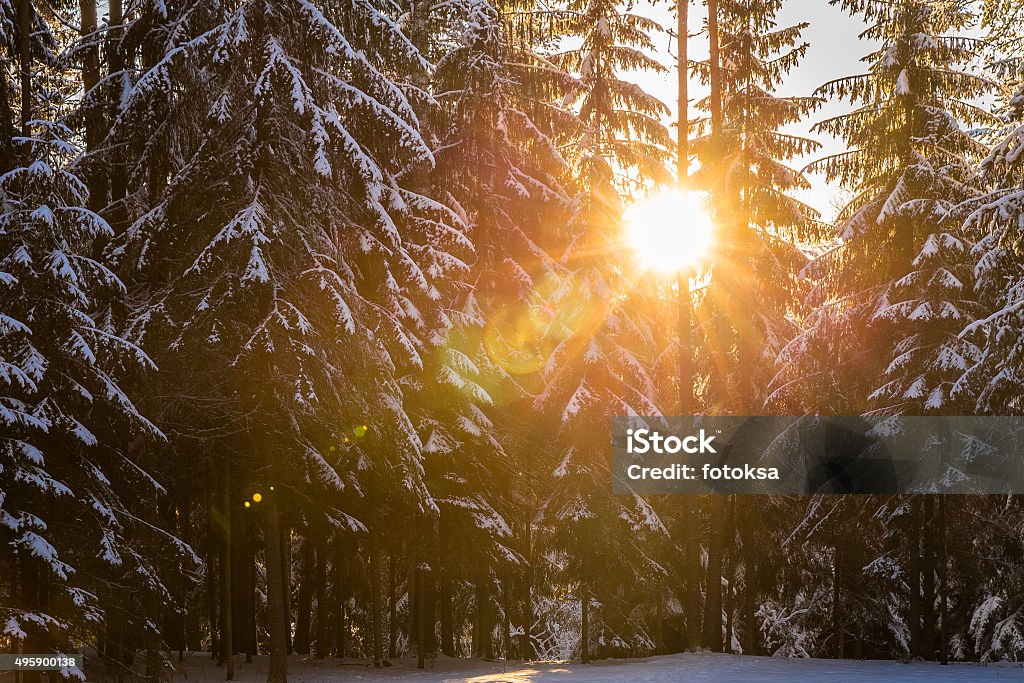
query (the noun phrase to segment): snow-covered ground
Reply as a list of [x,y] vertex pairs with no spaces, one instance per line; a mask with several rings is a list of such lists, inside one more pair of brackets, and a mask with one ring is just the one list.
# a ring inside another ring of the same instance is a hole
[[[710,682],[799,683],[822,681],[836,683],[889,683],[913,681],[972,683],[986,681],[1024,681],[1024,667],[1014,664],[985,665],[957,664],[946,666],[924,662],[905,664],[887,661],[792,660],[708,654],[683,654],[635,660],[609,660],[588,665],[548,663],[543,664],[503,663],[443,658],[428,662],[426,671],[416,670],[414,659],[395,660],[394,666],[382,669],[369,668],[364,661],[330,660],[313,661],[299,657],[291,658],[288,674],[290,683],[326,683],[356,681],[401,681],[435,683],[464,681],[471,683],[520,683],[576,681],[646,683],[706,683]],[[218,683],[224,680],[224,670],[215,666],[208,657],[193,656],[187,660],[174,683]],[[265,657],[259,657],[251,664],[237,664],[235,679],[241,683],[263,683],[268,665]]]

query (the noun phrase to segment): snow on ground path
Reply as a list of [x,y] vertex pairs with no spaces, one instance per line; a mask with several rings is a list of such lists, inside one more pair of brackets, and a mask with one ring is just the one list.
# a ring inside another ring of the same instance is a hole
[[[540,664],[510,663],[506,668],[502,663],[440,657],[428,663],[428,668],[422,672],[415,668],[415,659],[401,658],[390,668],[371,668],[362,660],[310,660],[305,657],[291,657],[288,674],[289,683],[347,683],[353,681],[401,681],[409,683],[559,683],[573,681],[648,683],[730,683],[801,683],[810,682],[843,683],[951,682],[964,683],[1024,681],[1024,667],[1017,664],[980,665],[972,664],[955,664],[944,666],[928,662],[905,664],[889,661],[792,660],[708,654],[682,654],[635,660],[606,660],[589,665],[548,663]],[[224,680],[224,669],[216,667],[207,655],[193,655],[180,670],[173,683],[218,683]],[[237,658],[236,679],[240,683],[262,683],[266,680],[267,658],[260,656],[251,664],[242,664],[243,657]]]

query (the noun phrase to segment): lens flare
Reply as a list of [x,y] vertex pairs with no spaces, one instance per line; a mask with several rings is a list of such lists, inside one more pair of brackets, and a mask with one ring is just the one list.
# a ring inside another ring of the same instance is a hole
[[483,332],[484,347],[490,359],[511,374],[522,375],[535,372],[543,366],[547,359],[548,351],[546,340],[551,317],[541,309],[521,304],[499,310],[488,322]]
[[643,268],[664,274],[671,274],[694,268],[706,257],[712,246],[714,235],[714,227],[708,209],[706,195],[676,188],[658,193],[633,204],[625,211],[625,240]]

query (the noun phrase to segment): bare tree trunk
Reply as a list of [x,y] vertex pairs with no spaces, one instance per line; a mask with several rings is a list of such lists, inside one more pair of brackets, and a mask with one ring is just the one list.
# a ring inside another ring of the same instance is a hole
[[276,492],[270,492],[264,499],[266,503],[266,551],[268,606],[268,624],[270,647],[267,683],[287,683],[287,610],[285,596],[286,577],[283,565],[283,556],[281,532]]
[[[104,110],[102,101],[96,98],[97,93],[93,91],[100,81],[100,60],[97,33],[97,10],[95,0],[79,0],[81,19],[81,38],[89,40],[89,44],[82,52],[82,79],[84,95],[83,102],[85,109],[86,145],[88,153],[95,153],[104,140]],[[106,206],[106,194],[105,169],[94,165],[89,174],[89,209],[98,212]]]
[[711,494],[708,498],[710,507],[708,524],[710,529],[708,543],[706,582],[706,595],[703,630],[704,645],[713,652],[722,652],[722,535],[723,515],[721,495]]
[[834,548],[832,629],[836,640],[836,658],[842,659],[844,655],[845,625],[845,612],[843,608],[843,601],[842,588],[844,581],[844,566],[845,562],[843,540],[839,538]]
[[727,504],[729,508],[728,518],[726,524],[726,533],[723,544],[723,553],[726,559],[725,564],[725,575],[727,579],[725,605],[726,622],[725,626],[724,649],[725,653],[733,653],[732,645],[734,633],[735,591],[735,533],[736,517],[735,513],[736,495],[729,495]]
[[316,544],[315,580],[314,584],[316,595],[316,642],[314,653],[315,658],[325,658],[329,655],[328,639],[327,567],[326,557],[328,549],[326,541],[322,540]]
[[910,556],[908,564],[909,577],[909,612],[910,654],[922,657],[923,652],[921,616],[923,603],[921,596],[921,535],[923,527],[923,520],[921,500],[919,496],[914,496],[911,500],[911,526],[909,534]]
[[422,569],[417,565],[414,572],[416,583],[416,593],[417,599],[415,612],[416,616],[417,650],[417,668],[421,670],[425,668],[426,633],[425,632],[425,601],[424,578]]
[[[214,522],[215,514],[215,494],[211,489],[207,498],[207,510],[208,522],[206,548],[206,589],[207,605],[211,643],[211,657],[218,660],[218,665],[224,661],[220,658],[221,647],[220,649],[217,597],[217,554],[217,530]],[[212,475],[213,471],[212,465],[210,469]]]
[[935,609],[935,557],[934,538],[932,532],[934,509],[934,497],[926,494],[923,498],[923,516],[921,522],[922,546],[922,627],[921,634],[922,656],[927,660],[935,660],[935,624],[936,618]]
[[[12,169],[17,164],[17,151],[13,139],[18,133],[15,120],[15,115],[10,98],[11,93],[8,88],[0,88],[0,173],[4,173]],[[0,56],[0,73],[8,74],[10,70],[7,60]]]
[[941,665],[949,664],[947,640],[948,635],[947,626],[947,614],[948,604],[947,600],[948,590],[948,560],[946,534],[946,499],[944,495],[940,495],[939,500],[938,519],[939,547],[940,557],[938,566],[939,574],[939,589],[940,611],[939,634],[939,658]]
[[256,553],[255,524],[251,516],[247,516],[246,530],[245,583],[246,622],[244,631],[246,647],[245,663],[251,663],[253,656],[257,654],[256,593]]
[[341,658],[345,657],[346,645],[346,638],[348,626],[346,617],[347,603],[347,595],[346,591],[347,581],[347,565],[345,561],[340,533],[336,533],[334,543],[334,589],[336,609],[335,656]]
[[722,80],[719,51],[719,41],[718,0],[707,0],[708,12],[710,86],[710,104],[711,132],[716,149],[720,145],[723,125],[722,96]]
[[371,531],[369,561],[370,583],[373,638],[372,653],[375,666],[381,666],[384,659],[382,633],[382,615],[380,577],[380,554],[377,533]]
[[[286,654],[291,655],[294,651],[290,625],[292,621],[292,601],[291,594],[292,566],[291,529],[286,526],[279,528],[282,569],[281,579],[282,583],[283,602],[286,626],[285,635]],[[278,520],[280,526],[280,516]]]
[[512,653],[513,645],[511,637],[511,624],[510,619],[511,605],[510,582],[507,571],[501,583],[503,623],[503,656],[506,661],[512,659]]
[[303,542],[300,559],[301,563],[301,573],[297,599],[294,644],[295,651],[299,654],[308,655],[310,651],[310,636],[311,628],[313,568],[314,559],[312,535],[307,526],[307,532]]
[[700,499],[696,496],[684,496],[683,511],[684,520],[683,527],[684,538],[683,545],[686,555],[684,559],[685,579],[685,608],[687,649],[692,652],[700,647],[702,638],[701,587],[701,578],[703,571],[701,560],[700,523]]
[[475,656],[489,658],[493,658],[492,637],[492,617],[489,586],[490,575],[485,571],[482,577],[478,579],[476,586],[477,617],[478,633],[477,643],[478,651]]
[[[124,34],[123,30],[117,29],[123,24],[123,0],[109,0],[109,12],[111,32],[108,38],[107,48],[108,60],[108,73],[112,76],[121,72],[124,68],[124,57],[121,47],[117,43]],[[123,154],[117,154],[110,170],[111,186],[111,203],[116,204],[123,200],[127,192],[127,175],[125,169],[126,163]],[[110,110],[107,115],[112,122],[119,111],[121,96],[120,79],[115,79],[113,86],[113,91],[110,100]],[[118,218],[124,215],[124,209],[119,207],[114,213]],[[116,217],[114,223],[121,223]]]
[[[171,525],[167,528],[174,528],[179,538],[191,547],[193,544],[191,522],[191,492],[187,487],[181,495],[177,506],[171,505]],[[177,641],[178,657],[179,662],[183,660],[184,650],[188,649],[188,623],[187,600],[176,607],[171,619],[172,634],[169,641]],[[174,578],[176,594],[181,595],[186,595],[188,581],[183,572],[178,572]]]
[[452,657],[456,656],[455,647],[453,590],[451,577],[446,575],[439,578],[440,588],[440,616],[441,650],[445,655]]
[[[701,636],[700,604],[701,600],[700,587],[700,544],[697,519],[699,508],[698,498],[685,495],[679,502],[681,509],[685,574],[684,585],[684,605],[687,646],[690,651],[694,651],[699,647]],[[678,393],[678,414],[684,416],[693,413],[692,303],[689,288],[689,273],[681,273],[677,279],[677,297]],[[681,115],[679,119],[679,158],[684,160],[688,147],[685,118]],[[677,170],[683,183],[688,169],[681,161]],[[685,88],[685,78],[680,76],[680,88]],[[681,95],[681,107],[686,95]]]
[[[749,510],[746,514],[741,514],[737,521],[739,527],[745,579],[743,609],[743,653],[750,655],[757,655],[759,650],[758,628],[756,621],[756,608],[758,585],[758,572],[752,526],[753,510]],[[748,504],[747,499],[741,497],[741,503],[745,508]]]
[[[522,643],[520,649],[521,657],[525,660],[531,660],[535,658],[532,640],[532,628],[534,617],[532,597],[532,590],[534,577],[532,543],[532,525],[528,518],[525,527],[525,545],[527,549],[527,565],[524,579],[523,612],[522,616],[523,626]],[[530,463],[528,458],[526,471],[529,471]]]
[[389,615],[388,624],[389,628],[388,645],[388,657],[393,658],[397,657],[398,622],[397,613],[397,570],[395,558],[395,551],[393,547],[389,553],[388,576],[388,599]]
[[581,582],[580,588],[581,594],[581,663],[586,664],[590,663],[589,650],[589,641],[590,637],[589,626],[589,589]]
[[221,569],[221,616],[220,620],[221,634],[221,649],[220,658],[226,665],[225,680],[234,680],[234,658],[232,584],[232,555],[233,551],[232,532],[231,477],[231,462],[229,456],[224,456],[222,479],[221,506],[222,518],[224,522]]
[[419,595],[419,587],[417,581],[417,572],[416,547],[415,543],[410,543],[406,554],[407,568],[407,589],[408,617],[407,630],[409,647],[418,647],[417,610]]
[[[90,38],[90,44],[81,50],[82,58],[82,78],[83,88],[86,95],[98,84],[100,79],[99,52],[99,47],[94,34],[97,30],[97,12],[95,0],[79,0],[79,5],[81,20],[80,35],[82,39]],[[96,132],[88,130],[89,124],[87,121],[87,136],[91,135],[95,138]]]
[[[709,498],[710,502],[708,552],[706,582],[706,596],[704,615],[704,635],[705,645],[714,652],[722,652],[722,589],[721,585],[722,571],[722,503],[720,496],[712,494]],[[719,55],[718,0],[707,0],[709,49],[711,138],[713,151],[717,154],[722,142],[722,80]]]
[[677,71],[678,96],[677,111],[677,179],[679,184],[684,186],[688,183],[689,169],[688,108],[688,26],[689,0],[677,0],[677,48],[678,52]]
[[[31,46],[31,29],[34,15],[31,0],[17,0],[17,18],[18,22],[17,43],[19,58],[19,65],[21,105],[21,132],[23,137],[30,137],[31,133],[30,121],[33,119],[32,104],[34,97],[32,77],[33,60]],[[28,147],[26,142],[26,153]]]

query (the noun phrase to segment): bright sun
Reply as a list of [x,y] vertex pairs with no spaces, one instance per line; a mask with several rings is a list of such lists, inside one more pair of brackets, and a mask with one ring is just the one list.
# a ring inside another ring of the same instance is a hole
[[664,274],[671,274],[694,268],[706,257],[713,240],[713,226],[708,210],[706,196],[700,193],[676,189],[670,189],[640,200],[628,207],[625,213],[626,243],[636,254],[642,267]]

